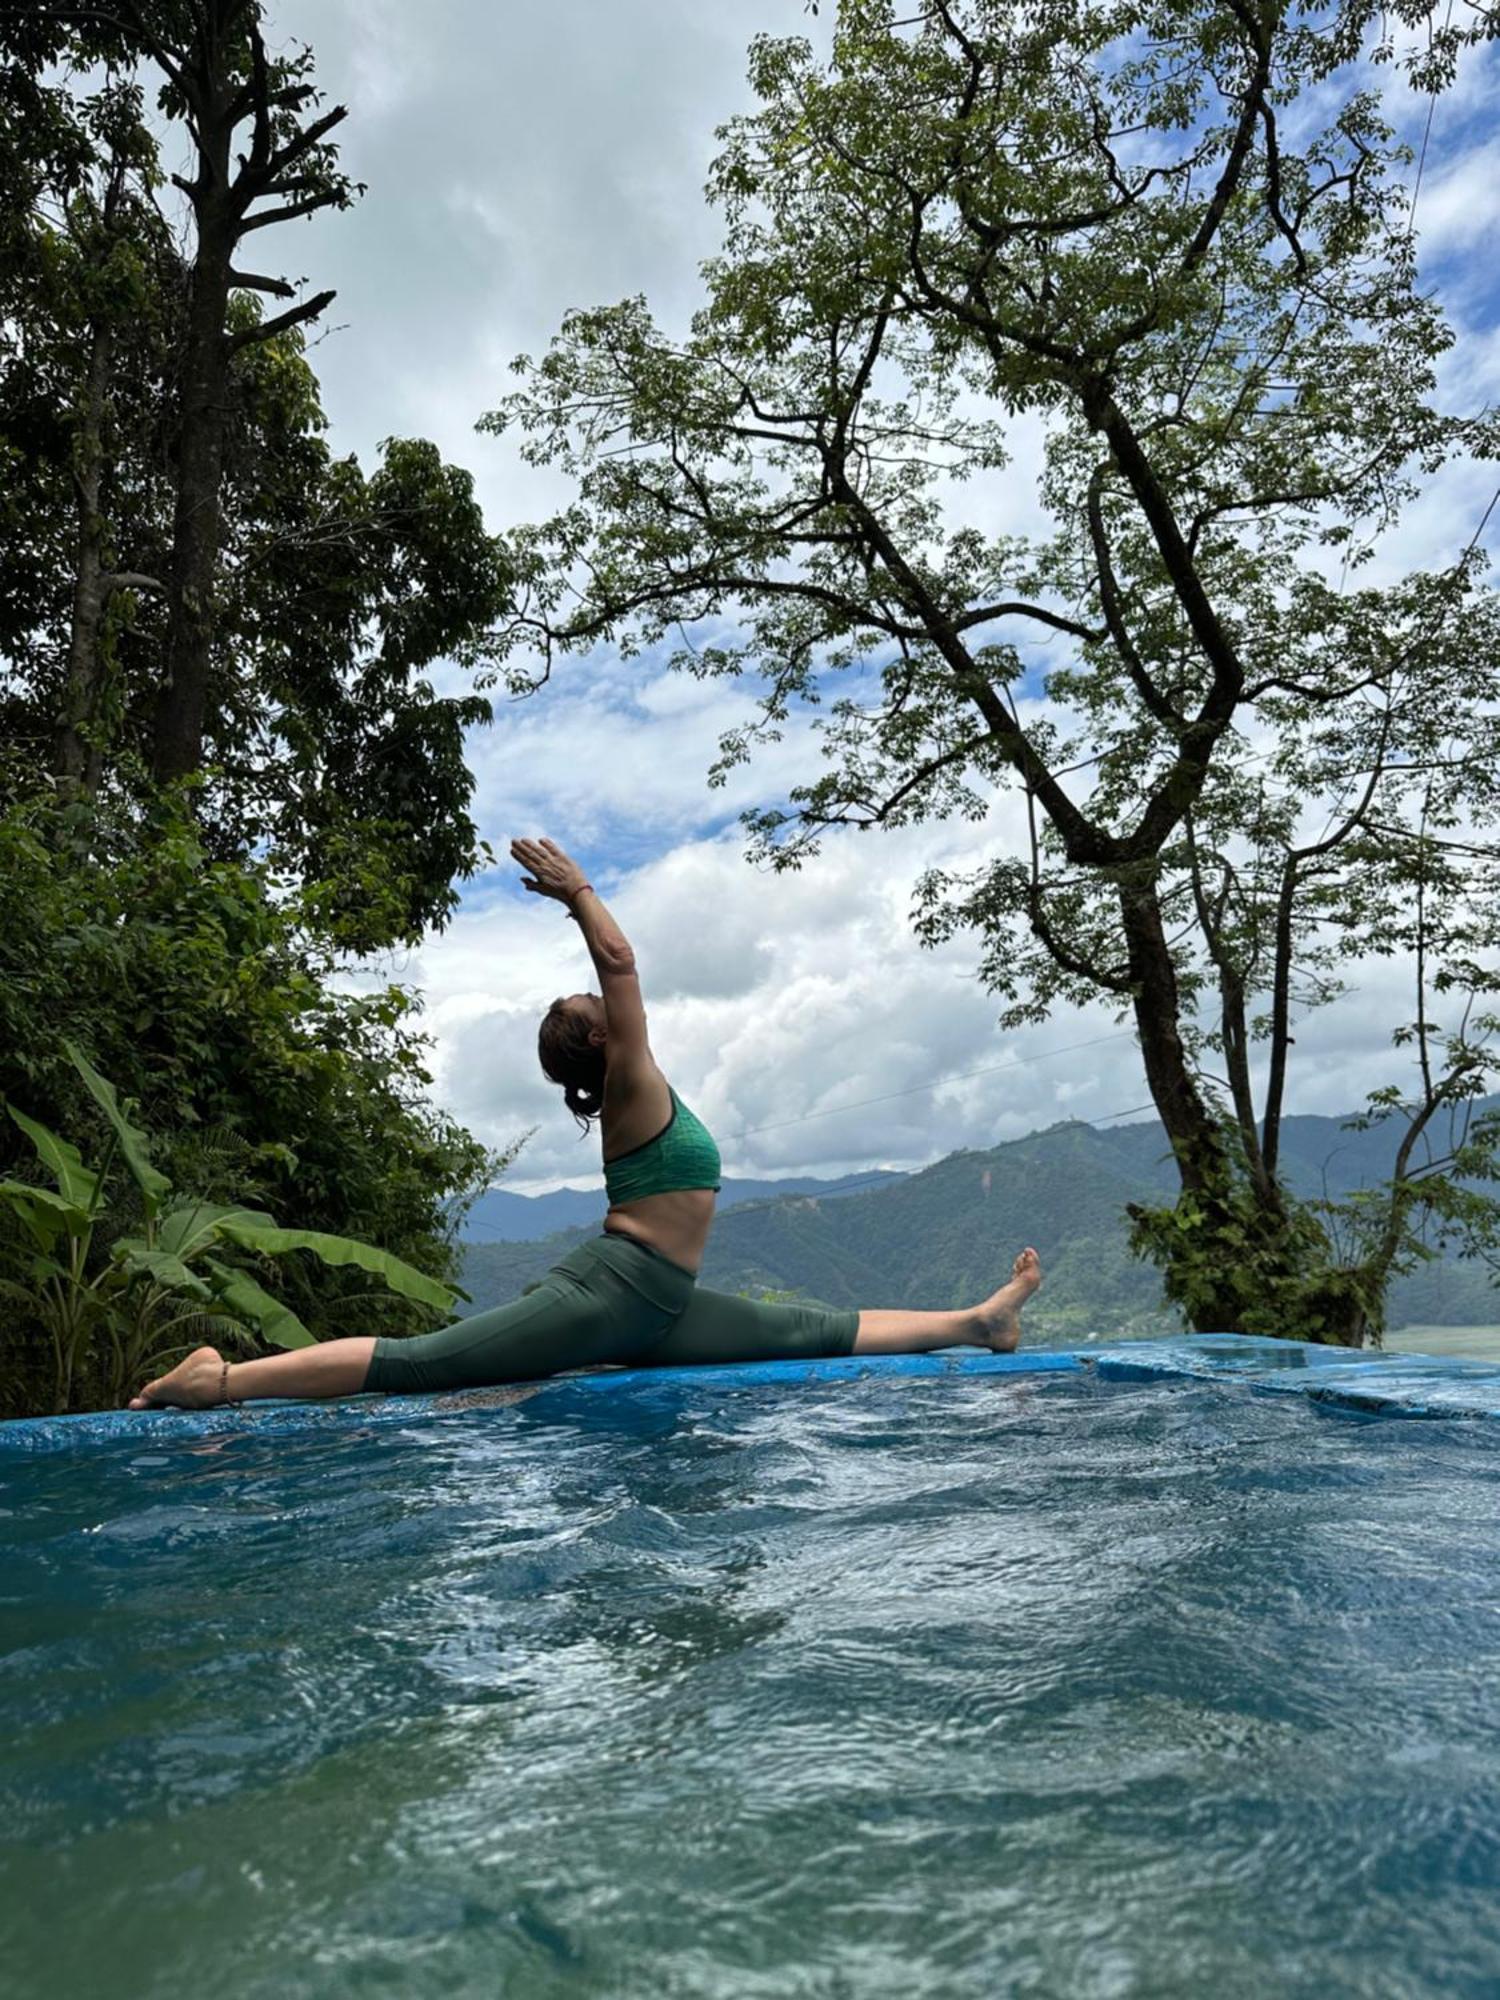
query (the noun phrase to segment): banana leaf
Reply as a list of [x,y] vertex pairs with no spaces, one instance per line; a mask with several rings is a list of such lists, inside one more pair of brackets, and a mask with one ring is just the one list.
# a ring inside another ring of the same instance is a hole
[[42,1162],[52,1173],[62,1197],[84,1210],[89,1210],[95,1200],[99,1177],[85,1166],[77,1148],[19,1110],[13,1104],[7,1107],[12,1119],[31,1140]]
[[274,1218],[264,1213],[239,1206],[227,1206],[198,1201],[174,1209],[162,1220],[157,1231],[157,1242],[159,1247],[185,1260],[215,1240],[226,1221],[274,1227]]
[[205,1261],[214,1294],[235,1318],[251,1324],[266,1342],[284,1349],[299,1348],[316,1344],[312,1335],[291,1310],[268,1293],[245,1272],[228,1267],[210,1259]]
[[128,1121],[120,1107],[115,1086],[96,1071],[71,1041],[64,1041],[64,1048],[89,1091],[105,1114],[117,1138],[121,1153],[140,1190],[148,1214],[154,1216],[162,1201],[171,1191],[171,1183],[150,1161],[148,1140],[145,1134]]
[[220,1225],[221,1234],[229,1241],[262,1254],[279,1255],[298,1249],[309,1250],[330,1266],[356,1266],[380,1278],[397,1294],[445,1311],[451,1309],[455,1296],[450,1287],[421,1273],[388,1252],[343,1237],[312,1231],[280,1228],[264,1224],[227,1221]]
[[27,1231],[42,1249],[50,1251],[60,1234],[85,1235],[92,1224],[88,1210],[52,1190],[21,1182],[6,1180],[0,1182],[0,1197],[7,1200]]
[[209,1286],[176,1256],[165,1250],[149,1248],[142,1239],[119,1239],[111,1249],[112,1260],[126,1271],[150,1277],[168,1291],[208,1301],[213,1295]]

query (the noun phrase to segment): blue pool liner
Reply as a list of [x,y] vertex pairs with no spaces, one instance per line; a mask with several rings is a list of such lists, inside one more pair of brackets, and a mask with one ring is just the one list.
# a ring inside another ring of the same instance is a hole
[[110,1443],[140,1444],[228,1433],[279,1434],[401,1426],[436,1418],[466,1418],[555,1394],[643,1398],[718,1395],[753,1386],[823,1384],[863,1378],[1010,1377],[1087,1373],[1104,1382],[1209,1381],[1237,1385],[1253,1393],[1301,1395],[1334,1407],[1405,1418],[1500,1418],[1500,1365],[1461,1358],[1354,1351],[1282,1339],[1228,1333],[1000,1355],[972,1347],[923,1354],[751,1363],[719,1367],[602,1370],[555,1377],[546,1381],[430,1396],[353,1398],[335,1402],[261,1402],[200,1412],[109,1411],[0,1423],[0,1456],[79,1451]]

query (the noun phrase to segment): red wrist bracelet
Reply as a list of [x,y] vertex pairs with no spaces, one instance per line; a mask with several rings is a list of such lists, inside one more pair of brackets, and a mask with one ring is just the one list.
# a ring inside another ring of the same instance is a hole
[[585,882],[566,899],[567,913],[571,916],[575,915],[573,905],[576,898],[586,892],[594,892],[592,883]]

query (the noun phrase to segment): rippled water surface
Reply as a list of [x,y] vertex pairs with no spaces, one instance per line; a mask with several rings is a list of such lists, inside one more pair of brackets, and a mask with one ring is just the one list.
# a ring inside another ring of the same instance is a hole
[[1500,1993],[1500,1426],[1365,1420],[1211,1385],[1106,1387],[1074,1376],[583,1395],[562,1385],[512,1408],[320,1436],[176,1438],[0,1466],[0,1965],[8,1995],[199,1996],[912,1996],[1486,1996]]

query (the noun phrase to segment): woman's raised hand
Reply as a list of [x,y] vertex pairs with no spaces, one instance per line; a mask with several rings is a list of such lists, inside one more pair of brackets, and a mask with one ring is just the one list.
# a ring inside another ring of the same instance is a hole
[[587,884],[583,870],[555,843],[547,839],[512,839],[511,854],[524,871],[523,886],[529,891],[568,904]]

